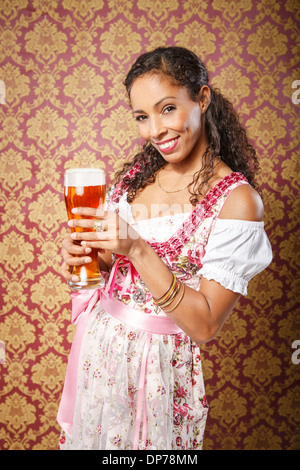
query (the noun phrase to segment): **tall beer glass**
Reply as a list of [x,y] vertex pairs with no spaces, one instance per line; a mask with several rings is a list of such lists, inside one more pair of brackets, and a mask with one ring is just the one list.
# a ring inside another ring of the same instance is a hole
[[[104,206],[106,195],[106,187],[105,174],[101,169],[91,168],[80,168],[76,169],[70,169],[65,172],[64,185],[64,193],[68,219],[79,219],[83,217],[74,214],[70,211],[76,207],[83,207],[100,208]],[[72,274],[76,275],[81,279],[77,282],[69,281],[69,286],[75,290],[94,288],[101,286],[103,282],[98,263],[98,251],[92,248],[92,252],[88,255],[92,258],[92,262],[83,266],[73,267]],[[75,232],[92,231],[95,229],[90,229],[78,227],[72,227],[70,231]],[[74,243],[80,244],[79,241]]]

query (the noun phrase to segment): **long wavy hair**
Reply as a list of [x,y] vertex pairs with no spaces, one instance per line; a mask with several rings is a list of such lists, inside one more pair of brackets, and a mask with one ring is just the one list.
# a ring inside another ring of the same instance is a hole
[[[239,118],[230,101],[223,96],[219,90],[209,85],[209,77],[205,65],[193,52],[181,47],[160,47],[150,52],[144,53],[135,61],[127,75],[124,83],[130,101],[130,91],[135,80],[145,74],[159,74],[167,77],[172,85],[185,87],[193,101],[197,102],[199,98],[199,93],[203,85],[209,86],[211,94],[211,101],[205,113],[205,123],[208,146],[203,156],[201,168],[194,174],[193,179],[188,188],[191,195],[190,199],[191,205],[196,205],[206,192],[208,182],[214,173],[215,160],[218,155],[233,171],[242,173],[254,188],[259,189],[254,179],[259,169],[259,165],[255,149],[249,142],[245,130],[240,123]],[[130,163],[125,163],[121,171],[116,174],[116,181],[120,183],[121,179],[128,190],[127,201],[132,202],[138,190],[155,181],[155,173],[167,164],[159,152],[147,140],[140,151]],[[140,163],[140,171],[135,173],[132,177],[125,175],[127,171],[137,163]]]

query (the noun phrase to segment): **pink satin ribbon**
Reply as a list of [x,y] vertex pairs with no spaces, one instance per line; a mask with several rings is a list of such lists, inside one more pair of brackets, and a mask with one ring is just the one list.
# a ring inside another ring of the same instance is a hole
[[[135,283],[135,277],[139,277],[138,273],[130,261],[124,256],[116,255],[116,260],[113,265],[111,271],[105,290],[105,291],[109,293],[109,296],[111,299],[114,288],[116,287],[120,290],[122,294],[129,291],[131,282]],[[121,267],[127,268],[127,272],[126,276],[122,276]],[[116,279],[117,273],[121,278],[117,285]]]
[[[77,325],[76,331],[70,353],[62,396],[57,416],[57,420],[63,430],[71,437],[72,433],[73,418],[76,401],[77,383],[77,377],[81,345],[83,337],[87,324],[89,316],[99,299],[105,311],[118,320],[133,327],[147,332],[142,358],[140,376],[138,395],[133,449],[138,449],[140,428],[143,414],[142,442],[146,445],[147,427],[147,421],[145,397],[145,390],[147,363],[152,334],[158,334],[169,335],[183,332],[169,317],[161,317],[142,313],[131,308],[116,299],[111,297],[114,289],[117,269],[121,261],[127,265],[132,263],[121,258],[117,261],[118,265],[113,268],[107,287],[104,291],[99,289],[82,291],[79,293],[71,293],[72,305],[72,323]],[[131,279],[135,274],[132,267],[128,272],[126,277]],[[130,284],[128,278],[125,284],[125,290]]]
[[82,341],[85,330],[90,313],[96,304],[100,297],[100,289],[95,290],[89,290],[73,293],[71,294],[72,306],[72,313],[71,322],[77,326],[70,353],[68,362],[63,390],[57,417],[57,420],[63,430],[70,436],[72,435],[73,416],[76,402],[77,380],[77,375],[79,358]]

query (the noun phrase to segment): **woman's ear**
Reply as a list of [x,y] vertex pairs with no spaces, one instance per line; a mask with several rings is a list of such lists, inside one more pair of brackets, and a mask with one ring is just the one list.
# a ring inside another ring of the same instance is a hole
[[199,95],[199,102],[202,114],[206,111],[210,104],[211,100],[211,94],[209,86],[205,85],[203,85],[200,90]]

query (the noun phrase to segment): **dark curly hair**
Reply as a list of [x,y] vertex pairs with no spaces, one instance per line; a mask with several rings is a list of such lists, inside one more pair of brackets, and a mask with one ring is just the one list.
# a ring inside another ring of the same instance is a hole
[[[258,189],[255,179],[255,175],[259,169],[258,161],[254,147],[249,143],[246,132],[240,123],[239,118],[230,101],[225,98],[218,89],[212,88],[209,84],[208,73],[204,64],[193,52],[181,47],[160,47],[150,52],[144,53],[134,62],[124,82],[130,101],[130,93],[132,85],[137,78],[145,74],[159,74],[168,77],[172,85],[182,86],[187,89],[190,97],[193,101],[197,102],[199,98],[199,93],[203,85],[209,86],[211,94],[211,101],[205,113],[205,122],[208,145],[202,160],[202,166],[194,175],[193,180],[188,187],[191,195],[190,201],[193,205],[197,204],[205,191],[207,183],[214,173],[215,158],[219,156],[233,171],[242,173],[254,188]],[[116,176],[118,183],[122,179],[128,190],[128,203],[133,200],[138,190],[155,181],[155,173],[167,163],[157,150],[147,141],[132,162],[124,164],[123,168]],[[133,177],[124,176],[127,171],[137,163],[140,163],[141,171],[136,173]]]

